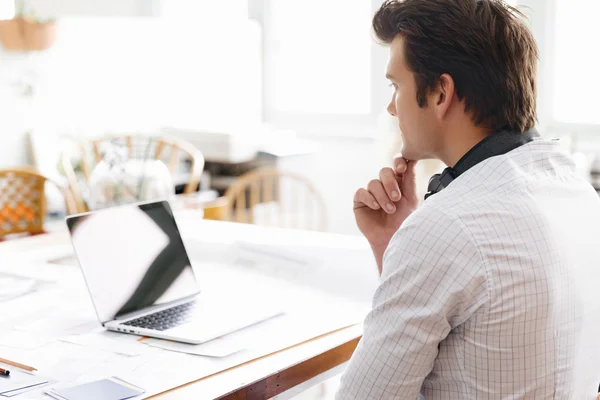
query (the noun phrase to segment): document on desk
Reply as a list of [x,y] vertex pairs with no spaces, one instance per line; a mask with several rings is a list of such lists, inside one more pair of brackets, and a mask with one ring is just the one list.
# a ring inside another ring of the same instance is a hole
[[11,368],[7,366],[6,368],[10,370],[10,375],[0,377],[0,396],[7,397],[12,397],[25,392],[36,389],[42,385],[48,384],[54,382],[49,379],[28,372],[19,370],[18,368],[13,367]]
[[49,239],[43,235],[36,237],[28,237],[27,240],[15,240],[14,243],[10,243],[8,260],[21,263],[44,263],[51,260],[65,257],[73,253],[72,245],[59,236],[52,238],[56,243],[44,243],[42,246],[34,242],[43,242]]
[[[0,303],[2,310],[2,318],[0,324],[11,327],[22,323],[25,324],[40,318],[61,309],[64,301],[60,291],[54,289],[50,289],[33,293]],[[34,330],[33,333],[39,332],[41,330]]]
[[71,315],[62,316],[57,313],[56,313],[42,317],[36,320],[25,322],[14,326],[14,329],[26,332],[44,332],[50,335],[56,336],[83,333],[95,328],[99,325],[98,321],[85,316],[80,317]]
[[76,335],[71,335],[59,338],[61,341],[91,348],[93,348],[127,356],[137,356],[144,353],[147,349],[147,347],[138,342],[139,337],[134,335],[125,335],[121,333],[108,331],[102,328],[84,334]]
[[323,312],[315,310],[296,311],[278,316],[224,336],[199,345],[194,345],[151,338],[141,341],[146,345],[172,351],[210,357],[238,357],[240,363],[270,354],[349,326],[362,322],[367,309],[348,309],[333,309]]
[[317,258],[290,248],[282,246],[256,244],[249,242],[238,241],[232,245],[232,250],[229,254],[231,258],[229,261],[231,265],[260,272],[272,277],[284,279],[292,282],[296,281],[300,278],[312,274],[323,262]]
[[27,350],[31,350],[39,348],[52,343],[56,339],[45,335],[19,331],[10,329],[10,330],[0,331],[0,346],[5,347]]
[[166,340],[151,338],[146,338],[141,342],[149,346],[171,351],[195,355],[218,358],[226,357],[246,349],[249,344],[239,340],[234,335],[230,334],[199,345],[194,345]]
[[0,273],[0,302],[2,302],[14,299],[34,293],[43,289],[51,285],[51,282],[47,282],[43,280],[40,280],[8,273]]
[[65,296],[64,291],[47,291],[21,299],[17,299],[21,310],[32,310],[25,314],[21,311],[21,317],[17,314],[12,325],[15,330],[33,333],[40,332],[50,336],[62,336],[87,332],[99,326],[93,307],[89,301],[85,298],[65,302]]
[[379,284],[379,277],[375,263],[370,250],[362,248],[355,249],[341,248],[331,248],[324,246],[306,245],[302,243],[292,244],[273,244],[248,241],[237,241],[230,245],[229,249],[221,255],[220,262],[244,271],[257,272],[267,277],[280,279],[290,283],[320,290],[326,293],[359,301],[371,302],[374,293]]

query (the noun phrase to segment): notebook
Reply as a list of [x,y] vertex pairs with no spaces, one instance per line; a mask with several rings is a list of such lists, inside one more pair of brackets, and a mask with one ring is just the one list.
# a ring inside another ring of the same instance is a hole
[[88,383],[61,389],[50,389],[45,393],[59,400],[122,400],[132,398],[144,393],[145,390],[124,381],[116,377],[113,377]]

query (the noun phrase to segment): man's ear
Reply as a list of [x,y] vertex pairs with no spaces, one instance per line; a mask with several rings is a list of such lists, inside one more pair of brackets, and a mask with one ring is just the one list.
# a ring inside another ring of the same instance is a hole
[[437,87],[434,91],[434,101],[433,105],[435,106],[438,118],[443,119],[446,115],[454,97],[455,91],[454,80],[449,74],[445,73],[440,76]]

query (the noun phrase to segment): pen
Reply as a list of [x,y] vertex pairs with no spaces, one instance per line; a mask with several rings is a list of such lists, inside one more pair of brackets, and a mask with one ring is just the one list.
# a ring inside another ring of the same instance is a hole
[[8,376],[10,375],[10,371],[2,368],[0,368],[0,375]]

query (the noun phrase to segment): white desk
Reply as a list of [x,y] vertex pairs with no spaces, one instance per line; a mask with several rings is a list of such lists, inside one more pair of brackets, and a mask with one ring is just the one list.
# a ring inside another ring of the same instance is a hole
[[[227,357],[217,360],[152,348],[143,344],[131,343],[132,335],[121,335],[126,346],[141,346],[150,353],[130,357],[98,349],[92,352],[98,360],[89,362],[76,354],[82,346],[52,340],[36,349],[25,349],[10,345],[12,328],[16,327],[27,336],[36,336],[36,331],[42,330],[50,336],[70,323],[76,334],[98,325],[79,270],[70,263],[71,250],[67,235],[65,231],[0,243],[0,273],[11,273],[49,281],[49,288],[22,298],[2,303],[3,309],[8,310],[0,326],[0,337],[6,336],[0,347],[0,356],[34,366],[42,373],[54,373],[66,363],[75,371],[65,371],[63,381],[73,376],[82,381],[113,375],[137,380],[151,395],[188,384],[178,389],[164,394],[160,398],[214,398],[252,390],[256,398],[267,398],[347,360],[361,336],[361,325],[352,326],[307,342],[285,344],[286,349],[256,360],[251,353],[249,359]],[[201,220],[196,212],[177,213],[178,222],[195,268],[208,291],[218,281],[227,280],[229,290],[235,290],[236,285],[255,285],[258,291],[263,284],[271,287],[275,281],[281,293],[290,294],[339,309],[360,308],[360,314],[367,310],[378,279],[368,245],[362,238],[320,233],[283,230]],[[247,246],[278,252],[289,251],[305,254],[318,265],[311,265],[308,271],[297,271],[293,274],[295,285],[254,271],[242,271],[237,267],[228,267],[222,261],[231,262],[232,250],[240,240]],[[299,381],[297,373],[286,381],[286,371],[304,366],[303,378]],[[39,315],[44,306],[46,310],[38,321],[32,321],[30,315]],[[62,260],[59,265],[46,262],[57,258]],[[322,323],[315,314],[314,327]],[[182,372],[172,373],[182,366],[187,366]],[[264,386],[263,395],[256,391]]]

